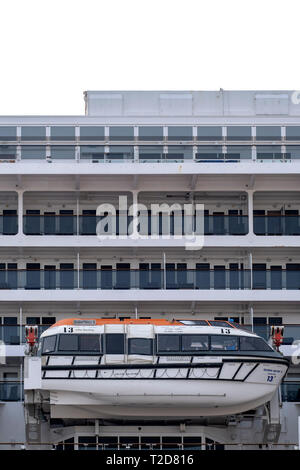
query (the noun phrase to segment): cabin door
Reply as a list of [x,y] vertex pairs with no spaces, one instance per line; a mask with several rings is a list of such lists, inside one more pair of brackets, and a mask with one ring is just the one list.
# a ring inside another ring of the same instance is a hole
[[104,330],[103,343],[105,354],[105,364],[119,364],[126,363],[126,357],[127,359],[126,351],[127,347],[126,343],[125,326],[124,324],[104,324]]
[[155,339],[154,325],[150,324],[140,325],[129,324],[125,326],[127,333],[127,344],[128,362],[133,363],[144,361],[148,361],[152,363],[154,360],[154,337]]

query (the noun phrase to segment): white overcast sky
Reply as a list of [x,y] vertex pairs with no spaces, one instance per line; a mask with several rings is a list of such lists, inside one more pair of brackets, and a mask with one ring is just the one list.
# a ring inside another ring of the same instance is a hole
[[165,90],[264,89],[300,89],[300,1],[294,0],[158,0],[0,0],[1,25],[0,30],[0,114],[84,114],[83,90]]

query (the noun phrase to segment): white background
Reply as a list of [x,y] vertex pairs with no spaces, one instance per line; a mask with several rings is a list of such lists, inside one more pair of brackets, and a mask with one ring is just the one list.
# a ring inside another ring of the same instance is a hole
[[249,89],[300,89],[300,1],[294,0],[174,0],[0,0],[0,114],[84,114],[83,90],[182,90]]

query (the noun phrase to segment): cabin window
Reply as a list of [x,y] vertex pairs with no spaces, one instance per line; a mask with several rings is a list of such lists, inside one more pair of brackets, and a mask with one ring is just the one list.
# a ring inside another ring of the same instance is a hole
[[58,350],[61,351],[78,351],[78,335],[68,334],[61,334],[59,338],[59,343]]
[[214,320],[209,320],[209,324],[212,326],[221,327],[230,327],[232,326],[228,323],[224,321],[218,321],[220,320],[212,321]]
[[173,352],[179,352],[180,350],[180,336],[178,335],[158,335],[157,339],[158,347],[157,345],[158,352],[166,352],[164,353]]
[[218,335],[214,335],[212,336],[211,337],[211,350],[219,350],[217,351],[226,350],[238,350],[238,337]]
[[79,347],[80,351],[87,352],[100,353],[100,336],[98,335],[91,334],[87,334],[85,335],[80,335],[79,337],[80,345]]
[[153,341],[152,339],[140,338],[131,338],[129,339],[128,340],[128,354],[148,355],[152,355],[153,353]]
[[245,351],[272,351],[272,349],[264,340],[260,338],[250,337],[240,337],[240,350]]
[[207,335],[183,335],[182,338],[182,351],[185,352],[201,351],[210,349],[208,347],[209,342],[208,337]]
[[55,351],[56,344],[56,340],[57,336],[55,335],[51,336],[48,336],[44,338],[43,339],[43,343],[42,352],[45,353],[49,353]]
[[123,334],[106,334],[105,337],[105,346],[106,354],[124,354],[125,352],[125,335]]

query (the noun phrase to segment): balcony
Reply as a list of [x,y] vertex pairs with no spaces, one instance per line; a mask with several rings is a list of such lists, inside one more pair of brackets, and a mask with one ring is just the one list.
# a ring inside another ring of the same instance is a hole
[[[24,225],[24,234],[29,235],[97,235],[97,225],[104,220],[104,216],[88,215],[57,215],[53,214],[49,215],[33,215],[23,215]],[[248,215],[204,215],[204,235],[246,235],[248,232]],[[170,216],[160,215],[156,217],[157,235],[169,234],[173,236],[178,233],[189,235],[190,233],[185,228],[185,224],[182,215],[177,216],[171,214]],[[106,216],[105,226],[110,227],[116,226],[116,235],[131,235],[130,225],[132,222],[133,216]],[[153,234],[152,227],[154,216],[148,215],[140,215],[138,231],[141,235],[149,235]],[[196,217],[194,215],[194,228],[196,234],[200,234]],[[127,227],[127,232],[123,230],[120,234],[120,227]],[[103,232],[104,235],[109,232]]]
[[18,232],[18,216],[15,214],[8,214],[6,215],[1,215],[0,218],[0,234],[3,235],[16,235]]
[[226,269],[222,267],[213,269],[153,269],[108,269],[104,267],[100,269],[57,269],[52,265],[47,269],[4,269],[0,270],[0,290],[12,290],[16,289],[33,290],[43,289],[47,290],[94,289],[106,290],[141,289],[159,289],[226,290],[300,290],[300,270],[284,270],[277,266],[272,269]]
[[257,235],[270,236],[278,236],[283,235],[292,236],[296,236],[300,235],[300,215],[273,215],[275,216],[267,215],[254,215],[253,225],[254,229],[254,233]]

